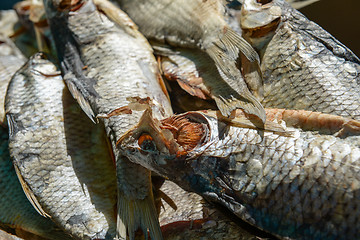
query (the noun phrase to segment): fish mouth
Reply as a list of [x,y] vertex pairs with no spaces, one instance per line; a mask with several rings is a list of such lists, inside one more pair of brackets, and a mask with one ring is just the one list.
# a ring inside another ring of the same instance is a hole
[[60,0],[58,6],[58,10],[64,11],[65,10],[75,11],[79,9],[84,3],[84,1],[82,0]]
[[32,66],[31,68],[31,72],[37,75],[41,75],[45,77],[54,77],[59,76],[62,74],[61,73],[53,62],[55,62],[53,59],[46,54],[42,52],[38,52],[31,57],[28,63]]
[[264,5],[272,2],[274,0],[256,0],[256,2],[261,4]]
[[251,38],[260,38],[269,35],[269,33],[271,33],[275,32],[279,25],[281,21],[281,17],[279,17],[275,19],[268,24],[266,25],[254,28],[243,28],[244,35],[245,35]]
[[282,9],[278,6],[276,6],[272,0],[245,0],[243,7],[241,11],[240,24],[243,31],[245,35],[254,38],[258,38],[263,37],[276,30],[281,21]]

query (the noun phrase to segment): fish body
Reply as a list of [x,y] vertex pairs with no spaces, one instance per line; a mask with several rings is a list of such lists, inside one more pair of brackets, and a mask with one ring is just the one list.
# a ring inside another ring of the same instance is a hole
[[[65,81],[84,110],[92,118],[96,115],[104,124],[114,152],[117,168],[118,204],[118,238],[125,239],[127,233],[132,240],[136,230],[140,227],[147,236],[148,228],[152,239],[162,239],[156,211],[153,200],[150,176],[150,171],[127,160],[115,146],[116,140],[138,122],[142,114],[142,109],[135,110],[130,114],[109,116],[115,111],[129,105],[134,104],[130,98],[149,98],[153,103],[154,112],[160,119],[171,115],[172,111],[168,97],[161,86],[162,80],[158,72],[158,67],[151,48],[146,39],[137,31],[134,23],[121,11],[114,6],[110,6],[114,18],[120,17],[121,21],[113,22],[104,14],[96,9],[95,5],[90,1],[83,1],[83,6],[76,11],[58,11],[56,1],[45,1],[46,11],[60,60]],[[108,5],[106,1],[97,1],[97,6],[101,4]]]
[[[195,192],[212,201],[219,202],[240,218],[255,226],[282,238],[289,239],[356,239],[360,237],[359,215],[360,197],[360,181],[359,174],[360,144],[359,134],[345,138],[339,138],[332,135],[320,134],[314,131],[307,131],[290,127],[286,128],[290,135],[235,126],[234,122],[221,120],[218,115],[207,112],[190,112],[160,121],[154,120],[150,114],[144,116],[138,126],[120,139],[119,146],[123,148],[130,160],[152,169],[187,190]],[[140,137],[145,135],[148,142],[141,141]]]
[[309,20],[296,10],[291,7],[284,1],[276,0],[263,5],[253,0],[246,0],[242,8],[240,21],[243,31],[243,35],[253,46],[258,51],[261,58],[261,66],[264,82],[264,98],[261,103],[267,107],[294,109],[301,109],[338,115],[360,120],[360,60],[354,53],[315,23]]
[[[9,156],[8,133],[7,129],[0,127],[0,197],[0,225],[2,229],[11,228],[18,232],[20,230],[29,232],[47,239],[72,239],[65,232],[61,231],[59,227],[51,220],[40,215],[32,206],[25,195],[18,179],[14,168]],[[5,238],[2,235],[1,239]]]
[[176,204],[177,208],[174,209],[166,203],[164,203],[160,213],[159,218],[164,238],[168,240],[185,239],[199,240],[206,239],[212,240],[221,239],[233,240],[248,239],[255,236],[255,233],[249,231],[249,225],[241,225],[234,218],[230,218],[228,212],[223,208],[216,208],[214,205],[207,202],[199,195],[195,193],[186,191],[181,188],[171,181],[166,180],[160,190],[163,192]]
[[10,82],[6,97],[6,111],[9,128],[9,152],[24,191],[29,199],[40,214],[51,219],[69,234],[78,239],[111,239],[115,236],[116,222],[115,216],[116,206],[116,178],[115,167],[108,146],[105,132],[101,126],[94,126],[80,108],[67,89],[59,72],[53,63],[46,59],[44,55],[40,53],[33,56],[14,76]]
[[10,81],[12,76],[26,61],[24,56],[11,40],[4,35],[0,35],[0,123],[4,122],[5,118],[4,104],[7,87]]
[[[214,62],[219,75],[216,79],[218,84],[217,88],[221,88],[225,92],[216,92],[215,97],[220,110],[224,116],[229,116],[234,109],[241,108],[250,114],[254,114],[264,121],[264,109],[249,88],[249,82],[253,82],[256,89],[262,85],[261,75],[258,71],[258,56],[249,45],[241,36],[231,29],[225,20],[225,9],[224,2],[220,0],[211,0],[207,1],[197,0],[177,0],[173,1],[165,0],[119,0],[120,6],[134,21],[139,26],[139,30],[149,39],[154,41],[168,44],[174,47],[179,47],[202,50]],[[248,75],[248,72],[241,73],[240,68],[242,62],[246,62],[252,68]],[[225,93],[227,88],[231,89],[232,93]]]

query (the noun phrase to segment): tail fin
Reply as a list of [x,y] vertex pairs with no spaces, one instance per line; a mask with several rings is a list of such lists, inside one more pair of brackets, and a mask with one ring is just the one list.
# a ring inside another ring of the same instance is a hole
[[152,240],[163,240],[162,234],[158,219],[158,214],[155,207],[154,199],[151,187],[147,196],[143,199],[132,199],[128,198],[125,194],[119,193],[118,196],[118,205],[117,228],[117,238],[121,240],[126,240],[128,235],[130,240],[135,239],[135,233],[140,227],[143,232],[146,240],[148,238],[148,230]]
[[[231,29],[227,29],[223,36],[212,44],[206,51],[214,61],[218,69],[224,80],[230,87],[236,91],[239,96],[233,96],[243,103],[238,103],[234,106],[244,109],[247,113],[257,115],[265,123],[266,116],[265,111],[258,99],[253,96],[249,90],[248,84],[250,82],[243,78],[243,74],[241,73],[239,64],[241,64],[241,53],[252,63],[256,65],[253,69],[260,71],[259,64],[260,60],[258,55],[248,42]],[[251,89],[255,86],[262,86],[262,78],[261,71],[258,75],[252,75],[258,79],[251,79],[251,84],[250,88],[253,92],[257,92],[257,89]],[[230,101],[223,101],[225,107],[227,103],[234,102],[234,100]],[[234,105],[232,103],[228,108],[229,110],[233,109]]]

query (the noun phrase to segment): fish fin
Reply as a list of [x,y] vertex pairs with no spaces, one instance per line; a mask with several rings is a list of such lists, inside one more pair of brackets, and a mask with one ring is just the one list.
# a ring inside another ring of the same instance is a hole
[[[217,103],[223,103],[221,112],[228,113],[235,108],[241,108],[249,114],[257,115],[265,123],[266,116],[265,111],[258,99],[251,94],[249,87],[244,79],[240,70],[239,62],[241,62],[241,53],[251,62],[258,65],[260,61],[257,53],[246,40],[229,28],[221,39],[213,43],[213,45],[205,50],[214,61],[222,78],[237,94],[230,97],[218,96]],[[262,79],[258,79],[257,81],[252,80],[253,82],[262,83]],[[231,99],[234,98],[238,99],[238,103],[234,104],[235,100]],[[222,97],[223,101],[219,101],[219,97]],[[255,69],[260,69],[260,67],[255,67]],[[229,117],[229,114],[224,115]],[[262,75],[256,75],[259,77]],[[250,89],[254,91],[255,89]]]
[[229,89],[229,93],[225,94],[224,92],[218,95],[215,91],[211,97],[215,100],[216,104],[220,111],[222,115],[226,117],[230,117],[232,112],[237,109],[243,109],[246,113],[256,115],[264,124],[266,120],[266,114],[265,110],[259,101],[253,96],[249,93],[248,96],[252,101],[248,101],[248,99],[244,98],[236,93],[237,92],[231,92],[231,89]]
[[[161,89],[169,101],[170,103],[170,96],[167,89],[166,84],[162,76],[160,67],[159,68],[156,74],[157,79],[159,84],[161,88]],[[158,63],[158,66],[161,66],[159,65]]]
[[355,120],[350,119],[344,123],[342,127],[339,131],[335,133],[335,137],[336,136],[340,138],[344,138],[348,136],[355,135],[359,135],[360,133],[360,122]]
[[198,97],[202,99],[208,99],[208,96],[210,96],[210,93],[208,89],[204,84],[205,80],[201,77],[196,68],[197,67],[192,60],[180,55],[180,52],[177,56],[174,51],[174,56],[166,57],[168,56],[161,56],[160,63],[161,68],[163,75],[167,80],[172,81],[176,80],[180,87],[185,91],[191,95]]
[[175,202],[165,193],[159,189],[158,188],[157,193],[159,198],[163,200],[175,211],[177,210],[177,206]]
[[275,120],[280,121],[284,121],[287,125],[295,128],[299,128],[305,131],[316,131],[322,134],[334,134],[335,136],[343,138],[352,135],[359,135],[360,131],[360,121],[355,120],[335,115],[318,112],[309,111],[303,110],[277,109],[267,108],[266,111],[267,115],[267,119],[271,121]]
[[247,59],[241,52],[240,54],[241,60],[244,79],[244,80],[248,87],[251,93],[258,99],[262,99],[264,91],[263,86],[263,76],[259,65],[258,62],[252,62]]
[[193,96],[195,96],[201,99],[208,99],[206,96],[206,92],[205,92],[200,88],[196,85],[191,84],[191,79],[189,78],[185,81],[184,81],[181,79],[177,79],[177,82],[182,89],[188,93]]
[[154,199],[151,189],[148,195],[143,199],[130,199],[125,196],[125,194],[118,194],[118,205],[117,228],[117,238],[121,240],[126,240],[127,234],[128,234],[130,240],[133,240],[135,237],[135,231],[141,228],[144,234],[146,239],[149,232],[151,239],[156,240],[161,240],[163,239],[161,230],[158,219],[158,215],[155,206]]
[[117,116],[125,114],[132,114],[132,110],[131,108],[127,106],[122,106],[124,107],[120,107],[116,109],[115,109],[108,113],[97,114],[96,118],[102,118],[109,119],[110,117]]
[[207,110],[205,114],[216,118],[220,121],[224,122],[229,125],[236,127],[263,130],[267,132],[272,132],[282,136],[292,136],[293,132],[286,129],[286,127],[281,125],[281,124],[276,121],[269,121],[267,120],[264,125],[257,117],[255,118],[252,116],[245,113],[241,110],[237,110],[233,115],[231,118],[225,117],[221,114],[218,113],[218,111],[209,111]]
[[18,178],[24,192],[29,201],[36,211],[41,215],[45,217],[50,218],[50,215],[45,212],[42,208],[40,204],[22,176],[20,170],[16,164],[13,164]]
[[95,114],[92,109],[89,103],[84,97],[72,81],[66,81],[67,85],[68,88],[73,97],[74,98],[75,98],[78,103],[83,111],[84,111],[86,115],[90,118],[93,123],[95,123]]
[[61,67],[63,75],[63,78],[71,94],[75,98],[82,109],[91,120],[95,123],[95,113],[91,107],[88,99],[100,97],[96,91],[93,86],[96,84],[96,80],[88,77],[84,75],[84,70],[88,68],[83,63],[81,59],[79,51],[77,46],[76,39],[70,39],[64,46],[65,50],[65,54],[59,58],[63,60],[61,60]]
[[240,35],[230,28],[226,27],[224,30],[223,36],[218,40],[213,43],[206,51],[214,51],[214,49],[220,50],[220,52],[216,51],[215,53],[219,53],[222,54],[213,58],[215,61],[222,61],[216,58],[226,58],[233,61],[237,61],[240,51],[250,62],[256,62],[260,63],[260,59],[259,56],[252,46]]

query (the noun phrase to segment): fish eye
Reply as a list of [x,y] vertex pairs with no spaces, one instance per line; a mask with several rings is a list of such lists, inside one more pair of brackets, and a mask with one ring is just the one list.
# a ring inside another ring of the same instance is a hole
[[138,140],[138,145],[140,146],[141,150],[146,151],[156,151],[157,149],[157,148],[152,137],[149,134],[145,133],[141,135]]
[[258,4],[259,3],[263,5],[267,4],[273,1],[271,0],[256,0]]

